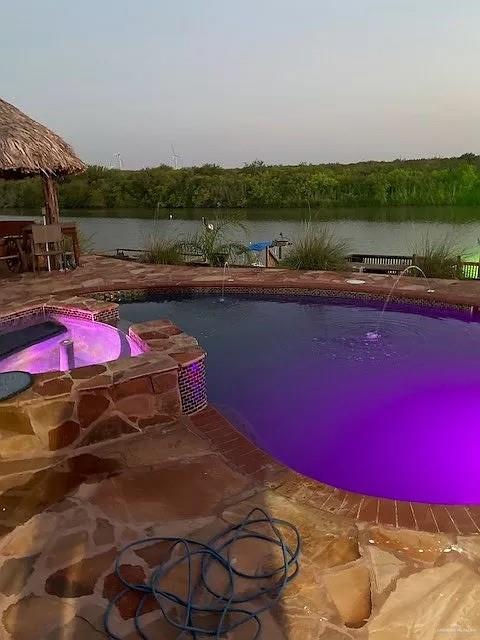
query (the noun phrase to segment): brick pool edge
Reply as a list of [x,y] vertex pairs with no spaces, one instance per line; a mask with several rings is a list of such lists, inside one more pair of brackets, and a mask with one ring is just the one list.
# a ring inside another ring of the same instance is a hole
[[191,430],[207,440],[211,446],[223,456],[229,465],[260,484],[265,485],[285,497],[332,514],[363,522],[434,533],[446,533],[460,535],[480,535],[480,506],[474,505],[464,506],[429,504],[379,498],[342,490],[306,477],[280,463],[269,454],[259,448],[244,436],[213,406],[209,407],[191,418]]

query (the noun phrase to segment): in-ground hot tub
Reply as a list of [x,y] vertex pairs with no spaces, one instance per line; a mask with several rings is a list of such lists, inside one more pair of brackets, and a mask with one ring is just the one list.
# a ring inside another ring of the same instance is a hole
[[[0,328],[4,334],[0,344],[8,352],[9,336],[29,342],[31,323],[37,323],[34,333],[40,336],[39,323],[48,323],[47,333],[54,332],[43,340],[0,358],[0,373],[14,369],[33,373],[32,387],[0,402],[0,458],[29,456],[66,447],[83,447],[105,440],[174,422],[183,414],[191,414],[206,406],[205,355],[195,339],[185,334],[169,321],[161,320],[130,326],[127,334],[104,322],[115,323],[118,319],[118,305],[87,299],[75,299],[74,303],[58,302],[19,310],[0,317]],[[62,368],[62,344],[65,340],[73,344],[74,354]]]
[[[209,353],[208,370],[209,399],[259,446],[295,470],[335,487],[373,496],[443,504],[480,504],[480,325],[465,311],[392,303],[382,318],[383,301],[374,302],[316,297],[267,297],[231,295],[221,302],[219,294],[193,295],[188,293],[174,297],[146,296],[144,301],[121,305],[120,316],[134,322],[166,316],[197,338]],[[378,331],[378,340],[368,339]]]
[[[47,325],[59,327],[57,333],[51,337],[39,338],[34,343],[24,348],[16,349],[14,353],[0,359],[0,372],[20,370],[35,374],[82,367],[140,355],[143,351],[140,345],[130,337],[115,327],[108,324],[96,321],[55,314],[54,316],[46,316],[39,322],[33,325],[23,323],[21,328],[27,342],[30,328]],[[1,336],[8,347],[9,342],[13,342],[19,328],[11,328]],[[68,366],[64,354],[66,347],[65,341],[71,342],[71,358]]]

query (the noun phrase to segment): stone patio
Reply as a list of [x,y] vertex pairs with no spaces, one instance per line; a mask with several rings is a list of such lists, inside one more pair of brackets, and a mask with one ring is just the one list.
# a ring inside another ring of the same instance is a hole
[[[333,488],[312,491],[313,482],[289,471],[244,441],[212,407],[192,417],[183,416],[172,424],[148,426],[145,430],[78,450],[64,449],[48,456],[0,461],[0,638],[7,640],[99,640],[105,637],[101,620],[107,603],[121,588],[112,570],[117,551],[131,540],[158,535],[188,535],[203,542],[257,505],[299,527],[303,540],[300,574],[271,611],[262,615],[262,640],[455,640],[480,638],[480,542],[475,511],[463,513],[451,521],[449,509],[441,514],[449,526],[440,526],[433,512],[411,516],[411,527],[402,527],[400,522],[382,524],[380,501],[353,504]],[[66,300],[85,293],[152,287],[207,287],[221,284],[221,269],[146,266],[98,257],[86,257],[84,266],[72,273],[0,279],[0,302],[3,314],[31,302],[45,303],[52,296]],[[282,270],[231,269],[232,286],[280,288],[351,290],[343,274],[295,273]],[[125,573],[141,582],[155,566],[169,557],[170,548],[148,545],[125,558]],[[480,298],[480,282],[434,282],[435,300],[476,307]],[[128,596],[115,612],[115,632],[129,640],[139,637],[134,633],[132,617],[136,601]],[[154,637],[172,640],[179,635],[163,622],[156,609],[142,616],[143,626]],[[266,561],[263,547],[249,547],[236,552],[238,566],[261,570]],[[394,280],[390,276],[361,275],[366,285],[355,285],[355,291],[385,295]],[[426,286],[416,279],[404,279],[397,295],[426,299]],[[249,640],[251,629],[241,628],[228,637],[232,640]],[[185,589],[184,576],[177,575],[171,588]]]
[[[297,524],[303,539],[300,575],[287,589],[277,607],[262,616],[264,639],[307,640],[338,640],[350,638],[381,640],[478,638],[480,634],[480,537],[412,531],[368,524],[312,506],[305,498],[309,480],[292,497],[288,488],[288,473],[281,469],[264,469],[263,479],[233,467],[199,435],[190,417],[167,427],[153,427],[142,433],[100,445],[87,453],[73,454],[46,461],[42,459],[3,463],[1,484],[0,601],[2,639],[99,640],[104,637],[102,616],[109,599],[121,588],[112,571],[118,549],[133,540],[156,535],[188,536],[205,542],[229,523],[236,522],[257,504],[273,515]],[[131,553],[124,569],[130,577],[143,581],[155,565],[169,557],[169,549],[160,543]],[[130,596],[121,602],[115,617],[115,631],[124,637],[134,639],[132,617],[137,601]],[[265,561],[263,547],[250,547],[237,554],[237,568],[261,569]],[[173,639],[178,636],[160,620],[156,609],[144,615],[144,626],[152,630],[153,637]],[[246,627],[228,637],[237,640],[249,638]],[[172,587],[182,589],[182,575]]]
[[[212,287],[221,286],[223,278],[223,268],[151,265],[94,255],[82,256],[82,267],[65,274],[43,272],[35,277],[31,272],[15,276],[8,272],[0,277],[0,301],[2,314],[25,303],[48,303],[48,298],[53,295],[66,299],[92,292],[156,288]],[[395,280],[395,276],[379,274],[356,274],[353,279],[363,281],[365,284],[351,284],[347,281],[353,278],[352,273],[310,272],[289,271],[285,269],[233,268],[229,268],[229,278],[225,285],[226,289],[234,287],[267,289],[322,290],[341,292],[352,292],[374,295],[387,296]],[[404,299],[437,301],[443,303],[478,308],[480,304],[480,281],[432,280],[427,284],[422,278],[403,277],[395,289],[395,295]],[[428,288],[434,288],[434,293],[427,293]]]

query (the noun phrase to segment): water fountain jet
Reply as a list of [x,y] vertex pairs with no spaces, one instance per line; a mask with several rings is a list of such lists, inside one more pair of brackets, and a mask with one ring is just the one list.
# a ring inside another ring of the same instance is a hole
[[[227,271],[229,270],[229,265],[227,261],[225,261],[223,268],[222,284],[220,302],[224,303],[225,299],[225,284]],[[230,282],[234,282],[233,278],[229,277],[228,280]]]
[[410,270],[417,270],[423,276],[426,281],[427,285],[427,293],[434,293],[435,290],[432,288],[429,280],[424,272],[421,268],[416,265],[409,265],[399,274],[391,288],[386,299],[384,304],[378,321],[376,327],[374,331],[367,332],[366,337],[369,341],[376,341],[380,336],[379,329],[386,309],[390,301],[392,295],[402,276],[403,276]]

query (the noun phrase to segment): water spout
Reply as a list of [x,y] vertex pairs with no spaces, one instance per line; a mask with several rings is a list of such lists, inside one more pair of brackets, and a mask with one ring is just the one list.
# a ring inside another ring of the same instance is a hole
[[410,270],[417,270],[423,276],[426,281],[427,285],[427,293],[434,293],[435,290],[432,288],[429,280],[424,272],[421,268],[416,265],[409,265],[399,274],[391,288],[383,306],[380,316],[374,331],[368,332],[367,331],[366,338],[371,341],[376,341],[380,336],[379,329],[383,319],[384,314],[392,296],[393,292],[398,284],[402,276],[403,276]]
[[73,340],[69,339],[65,339],[60,342],[59,347],[59,367],[60,371],[67,371],[72,369],[75,367],[74,354],[74,344]]
[[[224,298],[225,292],[225,286],[226,276],[229,269],[229,265],[227,261],[225,261],[223,268],[223,273],[222,282],[221,293],[220,302],[224,302],[225,300],[225,296]],[[233,281],[233,278],[228,277],[228,281]]]

